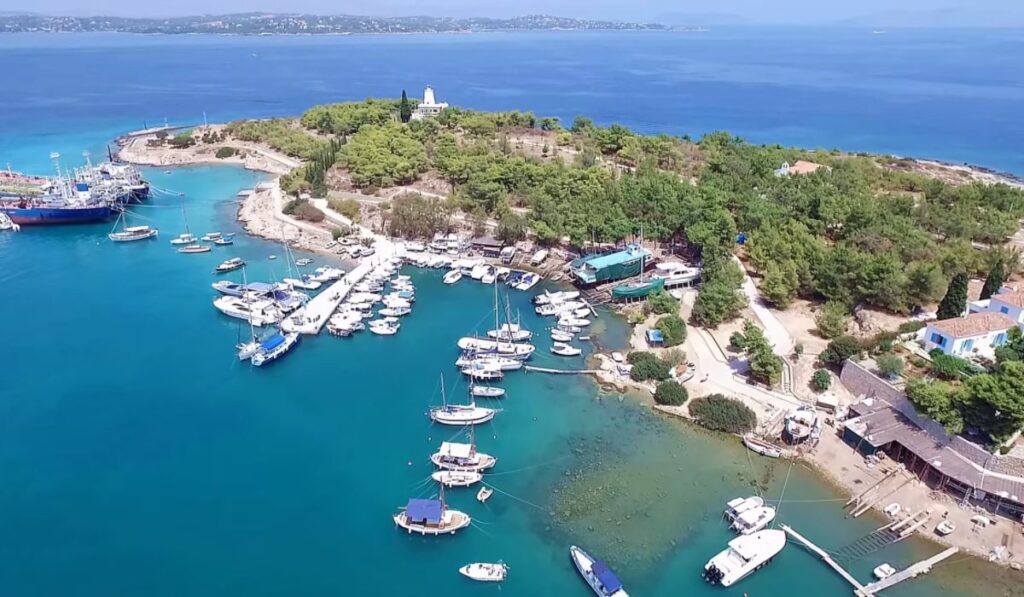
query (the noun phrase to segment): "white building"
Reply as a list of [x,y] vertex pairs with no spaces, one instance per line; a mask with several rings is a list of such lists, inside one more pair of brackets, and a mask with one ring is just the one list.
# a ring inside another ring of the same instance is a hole
[[976,356],[991,357],[995,348],[1006,343],[1009,330],[1017,323],[1004,313],[994,312],[973,312],[965,316],[938,321],[930,321],[926,328],[924,338],[926,351],[938,349],[947,354],[963,357]]
[[449,107],[449,104],[444,102],[439,103],[436,101],[433,87],[427,86],[424,91],[423,96],[423,100],[414,110],[411,117],[412,120],[421,120],[439,115],[445,109]]

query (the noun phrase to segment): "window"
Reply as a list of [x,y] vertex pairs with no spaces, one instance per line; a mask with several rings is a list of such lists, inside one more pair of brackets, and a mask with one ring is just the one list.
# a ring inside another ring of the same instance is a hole
[[1002,346],[1006,344],[1008,337],[1007,331],[1002,333],[998,334],[993,341],[992,346]]
[[1000,307],[1000,312],[1004,314],[1008,314],[1009,312],[1009,308],[1005,306],[1001,306],[1003,307]]
[[931,342],[940,346],[945,346],[946,342],[946,338],[938,333],[933,333],[930,339]]
[[974,346],[974,339],[968,339],[963,341],[961,349],[964,352],[968,352],[972,350]]

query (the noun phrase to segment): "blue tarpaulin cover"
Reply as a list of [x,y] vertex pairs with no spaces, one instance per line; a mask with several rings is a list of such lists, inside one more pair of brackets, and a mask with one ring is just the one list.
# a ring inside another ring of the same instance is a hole
[[611,594],[622,588],[622,583],[612,571],[601,561],[595,560],[592,566],[592,571],[597,577],[605,589],[606,593]]
[[425,521],[429,523],[440,523],[442,515],[442,504],[440,500],[426,499],[409,499],[406,509],[407,519],[417,521]]
[[663,333],[659,330],[647,330],[647,338],[649,342],[654,343],[660,343],[664,342]]
[[266,350],[270,350],[278,346],[284,342],[284,338],[285,337],[278,333],[272,336],[266,340],[261,344],[262,348]]

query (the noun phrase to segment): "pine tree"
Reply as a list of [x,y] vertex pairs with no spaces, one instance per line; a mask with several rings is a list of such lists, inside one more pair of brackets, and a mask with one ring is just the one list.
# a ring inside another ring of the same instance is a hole
[[939,305],[937,312],[937,319],[941,320],[953,318],[961,316],[966,308],[968,283],[968,277],[966,273],[959,273],[954,276],[950,283],[946,294]]
[[406,123],[410,121],[412,113],[412,108],[404,88],[401,95],[401,99],[399,107],[399,113],[401,122]]
[[999,290],[1006,280],[1005,264],[1003,258],[999,257],[994,263],[982,288],[980,298],[983,300],[988,299]]

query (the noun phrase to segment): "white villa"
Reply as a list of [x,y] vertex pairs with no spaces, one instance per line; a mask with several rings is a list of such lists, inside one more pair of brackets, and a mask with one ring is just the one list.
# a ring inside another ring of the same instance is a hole
[[445,109],[449,107],[449,104],[444,102],[439,103],[436,101],[433,87],[427,86],[424,91],[423,96],[423,100],[414,110],[411,117],[412,120],[421,120],[432,117],[435,117]]
[[930,322],[926,329],[924,338],[926,350],[939,349],[947,354],[965,357],[974,355],[990,357],[994,349],[1006,343],[1009,330],[1016,324],[1024,331],[1024,292],[1008,287],[1004,287],[989,299],[971,302],[968,306],[968,314],[962,317]]

